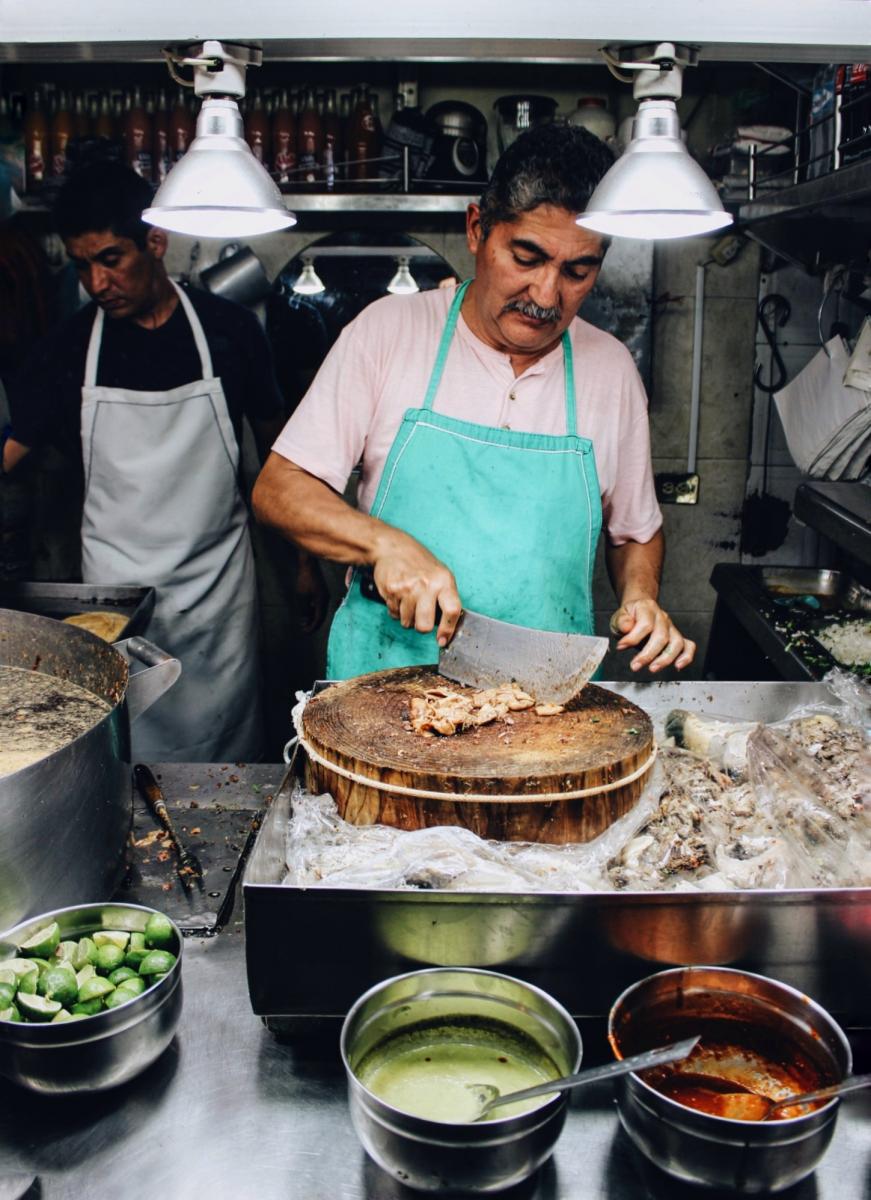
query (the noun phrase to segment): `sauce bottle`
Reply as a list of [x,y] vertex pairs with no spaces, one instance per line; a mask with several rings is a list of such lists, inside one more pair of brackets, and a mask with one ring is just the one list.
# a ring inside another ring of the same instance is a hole
[[159,184],[164,181],[169,171],[171,163],[169,136],[169,119],[165,91],[161,89],[158,93],[154,105],[154,111],[152,117],[152,176],[155,183]]
[[112,115],[110,99],[107,93],[101,93],[98,112],[94,124],[94,132],[97,137],[112,140],[115,135],[115,123]]
[[352,111],[348,139],[348,157],[351,180],[363,181],[375,173],[376,167],[370,160],[378,156],[381,148],[380,130],[377,123],[377,115],[373,107],[371,95],[365,87],[360,90],[356,104]]
[[74,136],[79,139],[83,139],[90,136],[91,128],[91,123],[85,102],[85,97],[80,93],[75,95],[73,110]]
[[48,144],[48,125],[43,107],[41,94],[37,91],[33,93],[26,115],[24,125],[25,167],[26,191],[38,190],[45,180],[47,172]]
[[337,109],[335,89],[328,89],[325,94],[323,117],[323,153],[324,175],[327,189],[333,189],[340,175],[344,152],[343,141],[343,126]]
[[61,177],[65,175],[67,167],[67,146],[69,139],[75,135],[74,117],[70,107],[70,100],[68,92],[60,92],[57,108],[52,118],[51,127],[51,176],[56,177]]
[[152,138],[151,121],[143,106],[140,88],[136,87],[125,116],[124,129],[125,156],[127,164],[141,177],[150,181],[152,177],[152,156],[151,152]]
[[253,103],[248,106],[244,121],[246,139],[255,157],[260,162],[265,166],[269,162],[270,146],[270,123],[269,118],[265,111],[261,92],[257,90],[254,95]]
[[279,94],[278,103],[272,117],[272,138],[273,156],[272,173],[278,183],[289,183],[294,180],[297,163],[297,154],[296,143],[297,135],[296,118],[290,103],[287,90],[283,89]]
[[322,169],[324,146],[323,126],[317,107],[314,88],[306,88],[301,110],[299,114],[297,128],[297,145],[299,176],[303,182],[312,183],[322,177]]
[[186,152],[194,135],[195,125],[191,114],[187,107],[184,92],[180,87],[177,93],[176,102],[170,114],[168,123],[169,153],[172,162],[178,161]]

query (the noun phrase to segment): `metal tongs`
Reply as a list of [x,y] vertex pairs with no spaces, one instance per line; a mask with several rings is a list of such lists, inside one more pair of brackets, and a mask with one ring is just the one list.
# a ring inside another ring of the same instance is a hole
[[204,887],[202,867],[196,855],[184,846],[179,837],[169,814],[163,793],[150,768],[143,764],[135,764],[133,770],[134,780],[143,797],[171,840],[177,856],[177,872],[184,888],[190,892],[195,882],[201,891]]

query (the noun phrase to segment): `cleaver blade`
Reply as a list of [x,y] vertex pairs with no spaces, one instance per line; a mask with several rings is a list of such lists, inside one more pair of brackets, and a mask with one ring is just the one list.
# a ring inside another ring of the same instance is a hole
[[513,681],[541,702],[564,704],[578,694],[597,669],[609,646],[608,638],[536,630],[487,617],[465,609],[449,646],[440,650],[438,669],[441,675],[470,687],[487,688]]

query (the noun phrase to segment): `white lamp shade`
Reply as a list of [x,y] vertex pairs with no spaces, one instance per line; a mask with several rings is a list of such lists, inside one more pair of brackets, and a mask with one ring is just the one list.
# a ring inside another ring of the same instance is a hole
[[398,269],[387,286],[387,291],[392,294],[403,295],[410,295],[419,292],[419,287],[411,274],[408,257],[401,256],[398,260]]
[[245,139],[242,119],[235,100],[206,97],[197,120],[196,135],[187,152],[174,166],[154,197],[153,205],[142,213],[143,220],[171,231],[202,237],[248,237],[284,229],[296,224],[296,217],[285,208],[279,189],[253,154]]
[[669,239],[711,232],[732,223],[732,216],[725,211],[714,186],[686,149],[681,138],[676,106],[672,100],[646,100],[641,103],[634,123],[632,139],[625,152],[606,173],[591,197],[586,211],[577,217],[578,224],[600,234],[645,239]]
[[325,285],[316,272],[312,261],[304,259],[300,275],[292,287],[293,292],[302,295],[315,295],[325,292]]

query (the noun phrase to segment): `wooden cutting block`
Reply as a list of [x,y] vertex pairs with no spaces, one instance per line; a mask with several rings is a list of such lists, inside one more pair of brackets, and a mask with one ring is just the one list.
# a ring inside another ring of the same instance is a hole
[[605,689],[589,683],[561,714],[544,718],[531,710],[510,713],[511,723],[503,719],[446,737],[422,735],[407,729],[410,699],[438,686],[472,694],[428,667],[410,667],[374,673],[334,684],[307,702],[302,720],[307,786],[314,793],[330,792],[345,820],[360,825],[381,823],[409,830],[438,825],[462,825],[480,836],[500,840],[563,843],[588,841],[600,834],[637,802],[656,754],[651,720],[641,708]]

